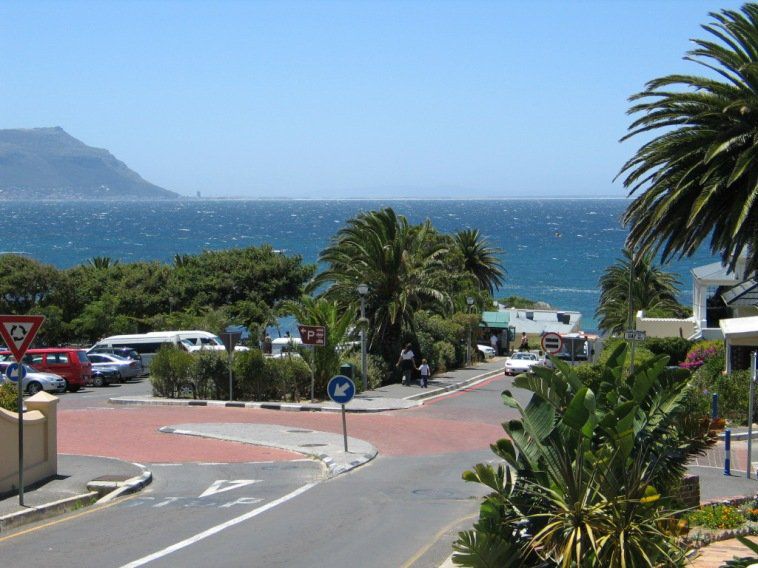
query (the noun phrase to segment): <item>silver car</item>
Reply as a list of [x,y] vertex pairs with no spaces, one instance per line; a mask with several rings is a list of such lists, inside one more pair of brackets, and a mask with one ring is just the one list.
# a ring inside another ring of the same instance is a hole
[[[37,371],[25,364],[26,375],[22,384],[23,390],[31,396],[41,391],[60,393],[66,392],[66,382],[64,378],[56,374]],[[9,380],[5,374],[8,367],[12,362],[0,362],[0,382]]]
[[141,374],[141,366],[137,361],[116,355],[101,353],[88,353],[87,357],[91,361],[93,368],[106,367],[116,367],[119,371],[122,382],[137,377]]

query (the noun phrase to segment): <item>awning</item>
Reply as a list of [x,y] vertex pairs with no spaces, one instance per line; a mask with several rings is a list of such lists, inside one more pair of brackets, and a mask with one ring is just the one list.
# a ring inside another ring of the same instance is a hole
[[480,327],[487,328],[506,329],[509,327],[510,319],[510,315],[506,312],[486,312],[482,312],[482,318],[479,325]]

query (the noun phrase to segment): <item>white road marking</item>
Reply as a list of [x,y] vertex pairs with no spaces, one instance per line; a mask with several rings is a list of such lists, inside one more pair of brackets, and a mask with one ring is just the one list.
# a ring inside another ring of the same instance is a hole
[[149,555],[122,566],[121,568],[137,568],[193,544],[261,514],[305,492],[318,484],[316,483],[309,483],[284,496],[249,512],[223,523],[210,528],[189,538]]
[[224,492],[247,486],[261,481],[262,480],[251,480],[241,479],[239,480],[217,480],[213,482],[209,488],[199,495],[200,498]]

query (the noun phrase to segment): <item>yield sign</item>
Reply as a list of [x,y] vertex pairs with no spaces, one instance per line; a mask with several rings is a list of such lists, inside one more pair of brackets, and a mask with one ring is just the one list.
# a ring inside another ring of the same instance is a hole
[[38,315],[0,315],[0,335],[18,362],[20,362],[44,320],[44,316]]

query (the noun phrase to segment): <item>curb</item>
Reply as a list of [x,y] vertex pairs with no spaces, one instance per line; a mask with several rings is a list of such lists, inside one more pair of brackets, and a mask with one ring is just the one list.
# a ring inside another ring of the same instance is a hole
[[502,373],[502,370],[492,370],[465,380],[442,387],[406,397],[405,400],[418,401],[442,395],[452,391],[457,391]]
[[141,490],[152,481],[152,473],[142,465],[134,463],[143,470],[142,474],[121,482],[91,482],[87,484],[88,492],[9,514],[0,518],[0,533],[28,524],[64,514],[90,505],[107,503],[121,496]]
[[[139,399],[135,398],[111,398],[107,401],[113,405],[136,406],[194,406],[261,409],[270,410],[303,412],[339,412],[343,409],[338,405],[332,406],[325,406],[321,404],[307,403],[263,402],[222,401],[212,400],[182,400],[162,398]],[[415,407],[423,404],[423,400],[443,395],[447,393],[459,390],[502,373],[502,369],[495,369],[461,381],[395,400],[402,400],[415,403]],[[345,411],[349,413],[374,413],[398,410],[403,410],[410,407],[388,406],[365,408],[358,408],[346,406]]]
[[0,518],[0,533],[5,532],[9,530],[23,525],[42,520],[69,512],[95,503],[98,497],[98,492],[94,491],[70,497],[42,505],[38,507],[31,507],[26,510],[15,512]]

